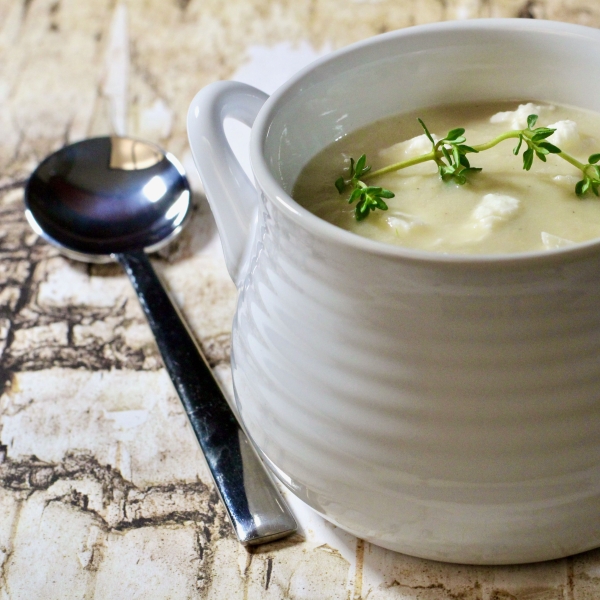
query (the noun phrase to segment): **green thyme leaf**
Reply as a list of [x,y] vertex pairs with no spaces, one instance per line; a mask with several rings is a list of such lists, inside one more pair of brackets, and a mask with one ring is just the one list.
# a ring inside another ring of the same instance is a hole
[[343,177],[339,177],[335,182],[335,186],[340,194],[342,194],[346,186],[345,181]]
[[531,139],[535,142],[540,141],[549,137],[556,131],[555,129],[545,128],[542,127],[535,129],[535,133]]
[[557,154],[561,153],[561,149],[556,146],[548,142],[542,142],[537,146],[546,150],[548,151],[546,152],[553,154]]
[[533,163],[534,155],[534,151],[532,148],[528,148],[523,154],[523,168],[524,170],[529,171],[530,170]]
[[370,211],[367,208],[366,204],[362,200],[355,208],[355,217],[357,221],[361,221],[365,219],[368,215]]
[[449,162],[447,163],[451,163],[451,159],[448,150],[442,144],[441,149],[441,150],[445,159]]
[[464,136],[460,136],[452,139],[444,138],[440,141],[444,143],[446,143],[453,146],[461,144],[467,140]]
[[590,178],[584,175],[584,178],[576,184],[575,190],[577,195],[581,197],[585,195],[588,190],[592,187],[592,182]]
[[357,178],[360,178],[363,174],[366,163],[366,155],[362,154],[357,161],[355,167],[355,174]]
[[452,153],[455,165],[459,165],[460,163],[460,154],[458,148],[455,146],[453,146],[452,149]]
[[467,145],[463,144],[458,146],[459,150],[460,150],[461,154],[472,153],[479,153],[479,151]]
[[358,187],[353,190],[348,200],[348,203],[352,203],[363,195],[363,191],[362,188]]
[[523,142],[523,136],[521,135],[520,134],[519,139],[517,146],[513,149],[513,153],[514,155],[518,155],[520,151],[521,146]]
[[527,125],[530,130],[532,130],[537,122],[538,116],[534,114],[528,116],[527,121]]
[[445,138],[446,140],[451,141],[455,140],[460,137],[465,133],[465,129],[463,128],[456,128],[449,131]]
[[435,141],[434,141],[432,136],[426,126],[424,122],[419,118],[417,118],[418,121],[422,127],[427,137],[431,142],[431,143],[435,145]]

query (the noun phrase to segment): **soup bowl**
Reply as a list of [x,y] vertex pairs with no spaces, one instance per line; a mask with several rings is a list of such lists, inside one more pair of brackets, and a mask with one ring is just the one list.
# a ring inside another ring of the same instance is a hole
[[[394,113],[459,101],[541,100],[600,110],[600,32],[580,26],[532,20],[491,19],[420,26],[382,35],[332,53],[306,68],[270,97],[242,83],[218,82],[200,90],[188,113],[189,142],[219,229],[228,269],[240,292],[232,333],[232,365],[236,404],[242,422],[262,458],[286,487],[332,523],[375,544],[411,555],[444,561],[486,564],[528,562],[556,558],[600,546],[600,241],[553,251],[471,256],[427,253],[383,244],[334,227],[304,209],[290,197],[296,177],[312,156],[341,136]],[[228,145],[222,128],[226,117],[251,125],[250,155],[255,185],[248,180]],[[332,164],[332,185],[340,168]]]

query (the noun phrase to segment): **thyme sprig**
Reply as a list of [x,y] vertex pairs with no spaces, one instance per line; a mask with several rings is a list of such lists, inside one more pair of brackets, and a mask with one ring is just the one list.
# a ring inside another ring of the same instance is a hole
[[460,185],[465,185],[467,174],[478,172],[483,169],[471,166],[466,156],[467,153],[478,153],[478,151],[472,147],[465,144],[466,139],[464,136],[465,128],[457,128],[450,130],[446,136],[440,140],[436,142],[421,118],[417,119],[425,132],[425,134],[432,144],[432,149],[433,159],[436,163],[438,167],[438,173],[443,181],[453,181]]
[[600,178],[600,168],[597,164],[600,160],[600,153],[592,154],[588,159],[587,165],[577,165],[582,171],[583,175],[583,179],[577,182],[575,189],[578,196],[582,197],[590,190],[597,196],[599,196]]
[[371,167],[366,165],[366,155],[362,154],[356,162],[351,157],[349,170],[350,178],[347,182],[342,176],[336,180],[335,185],[341,195],[347,186],[352,186],[352,191],[348,199],[350,204],[358,200],[354,210],[354,214],[357,221],[364,220],[373,211],[377,209],[384,210],[388,210],[388,207],[384,200],[395,197],[394,193],[382,187],[367,186],[361,179],[371,170]]
[[372,171],[366,163],[366,154],[361,155],[357,162],[350,158],[349,178],[339,177],[334,184],[341,195],[350,186],[351,192],[347,202],[352,203],[358,200],[354,212],[357,221],[364,220],[375,209],[389,210],[384,200],[395,197],[393,192],[385,188],[366,185],[365,180],[433,160],[437,166],[440,178],[444,181],[464,185],[468,180],[469,176],[482,170],[478,167],[472,167],[466,155],[470,153],[476,154],[489,149],[507,139],[515,138],[519,141],[513,150],[513,155],[518,155],[523,146],[523,170],[530,171],[536,156],[545,163],[549,154],[554,154],[581,170],[583,177],[575,186],[575,192],[580,198],[590,191],[600,197],[600,153],[591,155],[585,164],[546,140],[557,130],[547,127],[535,127],[539,116],[532,114],[527,117],[527,128],[520,130],[507,131],[486,143],[472,146],[466,145],[465,128],[456,128],[449,131],[444,138],[436,141],[421,118],[417,119],[432,145],[431,152]]
[[518,155],[524,141],[527,147],[523,154],[523,169],[529,171],[531,168],[535,155],[543,162],[547,161],[546,156],[549,154],[560,154],[562,150],[545,140],[553,134],[556,130],[551,128],[541,127],[534,129],[538,116],[534,114],[528,116],[527,121],[528,126],[527,129],[520,131],[518,137],[518,144],[513,150],[513,155]]

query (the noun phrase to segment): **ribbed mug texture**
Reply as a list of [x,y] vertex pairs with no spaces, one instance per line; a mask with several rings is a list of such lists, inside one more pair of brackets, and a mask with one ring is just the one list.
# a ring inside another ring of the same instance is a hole
[[233,331],[233,373],[241,416],[255,443],[295,493],[325,516],[359,536],[398,551],[443,560],[467,562],[517,562],[549,558],[582,550],[600,542],[597,514],[600,496],[599,440],[600,406],[600,265],[597,251],[570,261],[532,261],[522,265],[446,263],[395,260],[334,244],[299,228],[265,198],[265,219],[255,262],[241,294]]

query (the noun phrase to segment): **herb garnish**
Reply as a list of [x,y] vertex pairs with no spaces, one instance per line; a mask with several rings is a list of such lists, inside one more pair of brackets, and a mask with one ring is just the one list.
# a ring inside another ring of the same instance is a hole
[[518,139],[517,145],[513,150],[513,155],[518,155],[524,144],[525,148],[522,157],[524,170],[529,171],[536,155],[543,163],[547,161],[547,155],[554,154],[581,170],[583,177],[575,186],[575,193],[581,197],[591,190],[596,196],[600,196],[600,167],[596,163],[600,163],[600,153],[591,155],[586,165],[546,140],[557,130],[546,127],[535,127],[539,116],[532,114],[527,117],[527,128],[505,132],[486,143],[473,146],[466,145],[465,128],[457,128],[450,130],[444,138],[436,141],[422,120],[418,120],[432,146],[431,152],[371,172],[371,167],[366,165],[366,154],[361,155],[357,162],[350,158],[349,179],[340,176],[334,184],[341,195],[349,186],[352,190],[348,199],[349,204],[359,200],[353,212],[357,221],[363,220],[375,209],[388,210],[385,200],[395,196],[394,192],[381,187],[368,186],[364,181],[381,175],[433,160],[438,167],[439,176],[444,181],[452,181],[463,186],[467,181],[467,177],[483,169],[476,167],[472,167],[466,155],[470,153],[477,153],[490,149],[506,139]]
[[354,213],[357,221],[365,219],[370,213],[378,208],[386,211],[388,207],[384,200],[396,196],[390,191],[380,187],[367,186],[361,179],[371,170],[371,167],[366,165],[366,155],[364,154],[355,162],[351,157],[349,171],[350,175],[350,179],[347,183],[342,176],[336,181],[335,185],[341,195],[348,184],[352,187],[352,192],[348,200],[349,204],[358,200]]

